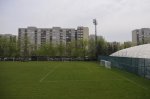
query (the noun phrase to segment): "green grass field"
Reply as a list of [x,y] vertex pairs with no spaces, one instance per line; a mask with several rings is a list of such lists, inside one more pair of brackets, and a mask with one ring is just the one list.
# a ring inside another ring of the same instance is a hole
[[97,63],[93,62],[0,62],[0,99],[150,99],[150,80],[145,79],[137,76],[133,74],[118,70],[119,69],[113,69],[109,70],[102,67]]

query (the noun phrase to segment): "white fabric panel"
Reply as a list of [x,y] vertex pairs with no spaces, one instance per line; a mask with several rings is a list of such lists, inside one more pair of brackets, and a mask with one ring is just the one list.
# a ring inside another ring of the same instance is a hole
[[150,44],[143,44],[145,45],[141,45],[132,47],[118,51],[110,55],[111,56],[123,57],[127,57],[140,58],[146,58],[150,59]]

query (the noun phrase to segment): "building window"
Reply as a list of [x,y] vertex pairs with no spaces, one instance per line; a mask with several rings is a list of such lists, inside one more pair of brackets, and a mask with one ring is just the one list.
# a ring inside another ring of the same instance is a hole
[[52,42],[52,36],[50,36],[50,42]]
[[52,32],[52,30],[49,31]]
[[27,29],[25,29],[25,32],[27,32]]
[[46,37],[46,31],[44,31],[41,33],[41,37]]
[[60,30],[60,32],[63,32],[63,30]]
[[46,39],[45,38],[41,38],[41,44],[45,44],[46,43]]
[[144,30],[142,30],[142,34],[144,37]]
[[17,30],[20,32],[21,32],[21,29]]
[[137,44],[139,45],[140,44],[139,39],[139,34],[137,34]]

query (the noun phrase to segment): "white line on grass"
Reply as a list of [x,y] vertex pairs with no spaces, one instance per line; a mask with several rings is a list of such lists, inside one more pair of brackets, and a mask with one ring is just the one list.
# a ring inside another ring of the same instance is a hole
[[56,66],[51,70],[44,76],[40,79],[40,82],[42,82],[47,76],[55,71],[56,67]]
[[106,81],[119,80],[117,81],[121,80],[122,81],[124,79],[103,79],[99,80],[57,80],[45,81],[43,82],[73,82],[77,81],[78,83],[78,81],[85,82],[99,82]]
[[101,80],[58,80],[46,81],[43,82],[101,82],[105,80],[106,81],[119,80],[117,81],[121,80],[122,82],[122,79],[103,79]]
[[133,84],[137,85],[137,86],[147,90],[149,89],[139,84],[134,81],[123,76],[119,76],[121,77]]
[[116,73],[114,74],[116,74],[120,77],[133,84],[137,86],[146,90],[150,90],[149,89],[141,85],[130,79],[126,77],[119,75]]

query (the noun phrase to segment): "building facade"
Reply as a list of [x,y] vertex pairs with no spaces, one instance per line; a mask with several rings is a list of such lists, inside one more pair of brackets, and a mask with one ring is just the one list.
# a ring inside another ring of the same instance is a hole
[[29,46],[27,47],[31,49],[29,50],[35,50],[42,46],[42,45],[46,44],[50,44],[50,43],[54,45],[59,44],[63,44],[65,45],[70,42],[80,40],[88,40],[89,34],[89,29],[88,27],[84,27],[80,26],[81,27],[77,27],[77,29],[73,28],[63,28],[59,27],[47,28],[38,28],[34,27],[20,28],[18,30],[18,39],[21,52],[23,52],[25,46]]
[[137,29],[132,31],[132,41],[133,45],[138,45],[150,43],[150,28],[144,28],[140,29]]
[[4,38],[11,41],[16,41],[16,35],[8,34],[0,34],[0,38]]

